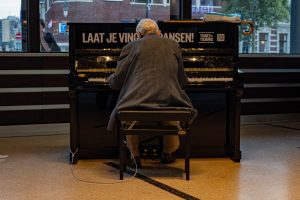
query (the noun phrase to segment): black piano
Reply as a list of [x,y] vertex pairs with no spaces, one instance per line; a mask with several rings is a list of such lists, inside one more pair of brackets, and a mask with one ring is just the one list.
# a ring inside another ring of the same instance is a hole
[[[194,106],[200,112],[191,128],[191,157],[228,157],[237,162],[241,160],[240,141],[240,100],[242,93],[242,84],[239,79],[238,60],[238,46],[239,24],[218,22],[205,23],[201,21],[162,21],[158,22],[163,37],[167,37],[173,39],[179,43],[181,47],[185,70],[187,74],[189,82],[185,89],[189,96]],[[137,38],[135,31],[136,23],[108,23],[104,24],[88,23],[69,23],[70,45],[70,63],[69,84],[71,125],[70,142],[71,154],[73,154],[73,163],[79,159],[118,158],[117,134],[106,130],[107,123],[118,96],[118,91],[111,90],[106,79],[109,75],[115,71],[117,60],[123,46]],[[178,156],[183,155],[183,149],[178,149]]]

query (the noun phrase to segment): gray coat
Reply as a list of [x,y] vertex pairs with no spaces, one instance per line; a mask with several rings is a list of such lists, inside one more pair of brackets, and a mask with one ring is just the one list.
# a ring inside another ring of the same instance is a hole
[[184,71],[181,53],[178,43],[172,40],[155,35],[148,35],[140,39],[129,43],[122,49],[115,73],[111,75],[109,81],[110,87],[114,90],[120,90],[119,98],[115,107],[111,114],[107,129],[112,130],[116,121],[116,116],[119,110],[124,109],[138,108],[153,109],[168,109],[172,108],[177,109],[186,109],[195,111],[190,100],[183,89],[187,82],[187,77]]

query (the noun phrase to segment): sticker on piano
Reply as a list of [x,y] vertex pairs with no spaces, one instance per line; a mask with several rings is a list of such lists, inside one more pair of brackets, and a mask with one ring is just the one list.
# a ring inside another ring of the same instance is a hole
[[225,34],[217,34],[217,42],[225,42]]
[[214,39],[213,35],[214,37],[213,33],[215,32],[199,32],[199,38],[200,36],[199,41],[199,43],[207,44],[208,43],[214,43]]

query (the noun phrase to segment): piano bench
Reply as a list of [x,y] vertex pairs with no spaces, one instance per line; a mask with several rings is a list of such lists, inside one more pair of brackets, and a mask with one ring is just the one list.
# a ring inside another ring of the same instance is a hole
[[[192,112],[185,110],[119,110],[117,117],[117,129],[119,148],[120,172],[120,180],[123,180],[123,172],[126,171],[126,135],[146,135],[153,136],[176,135],[183,136],[185,140],[185,166],[186,180],[190,180],[190,130],[189,123],[192,117]],[[181,130],[179,130],[179,127],[173,126],[165,126],[160,122],[164,121],[179,121]],[[143,125],[143,122],[158,122],[154,125],[148,126]],[[128,122],[132,122],[130,126]]]

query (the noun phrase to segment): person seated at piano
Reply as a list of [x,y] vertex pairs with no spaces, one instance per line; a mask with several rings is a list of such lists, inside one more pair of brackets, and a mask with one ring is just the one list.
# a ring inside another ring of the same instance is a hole
[[[139,35],[139,39],[129,43],[122,49],[117,65],[115,73],[109,76],[108,80],[110,87],[114,90],[120,90],[119,96],[115,107],[111,114],[107,129],[112,131],[116,121],[116,116],[119,110],[124,109],[144,108],[147,109],[163,109],[167,108],[184,109],[192,110],[196,115],[197,111],[194,108],[189,98],[183,89],[187,82],[187,77],[184,69],[180,46],[176,41],[166,38],[160,36],[160,31],[156,22],[150,19],[143,19],[136,25],[136,31]],[[167,164],[175,161],[175,156],[174,152],[179,148],[179,137],[175,135],[164,136],[163,142],[164,146],[161,162]],[[132,153],[136,160],[139,168],[141,167],[141,161],[138,149],[138,137],[129,135],[126,139],[128,147]],[[164,123],[165,126],[172,125],[176,126],[178,122],[173,121]]]

